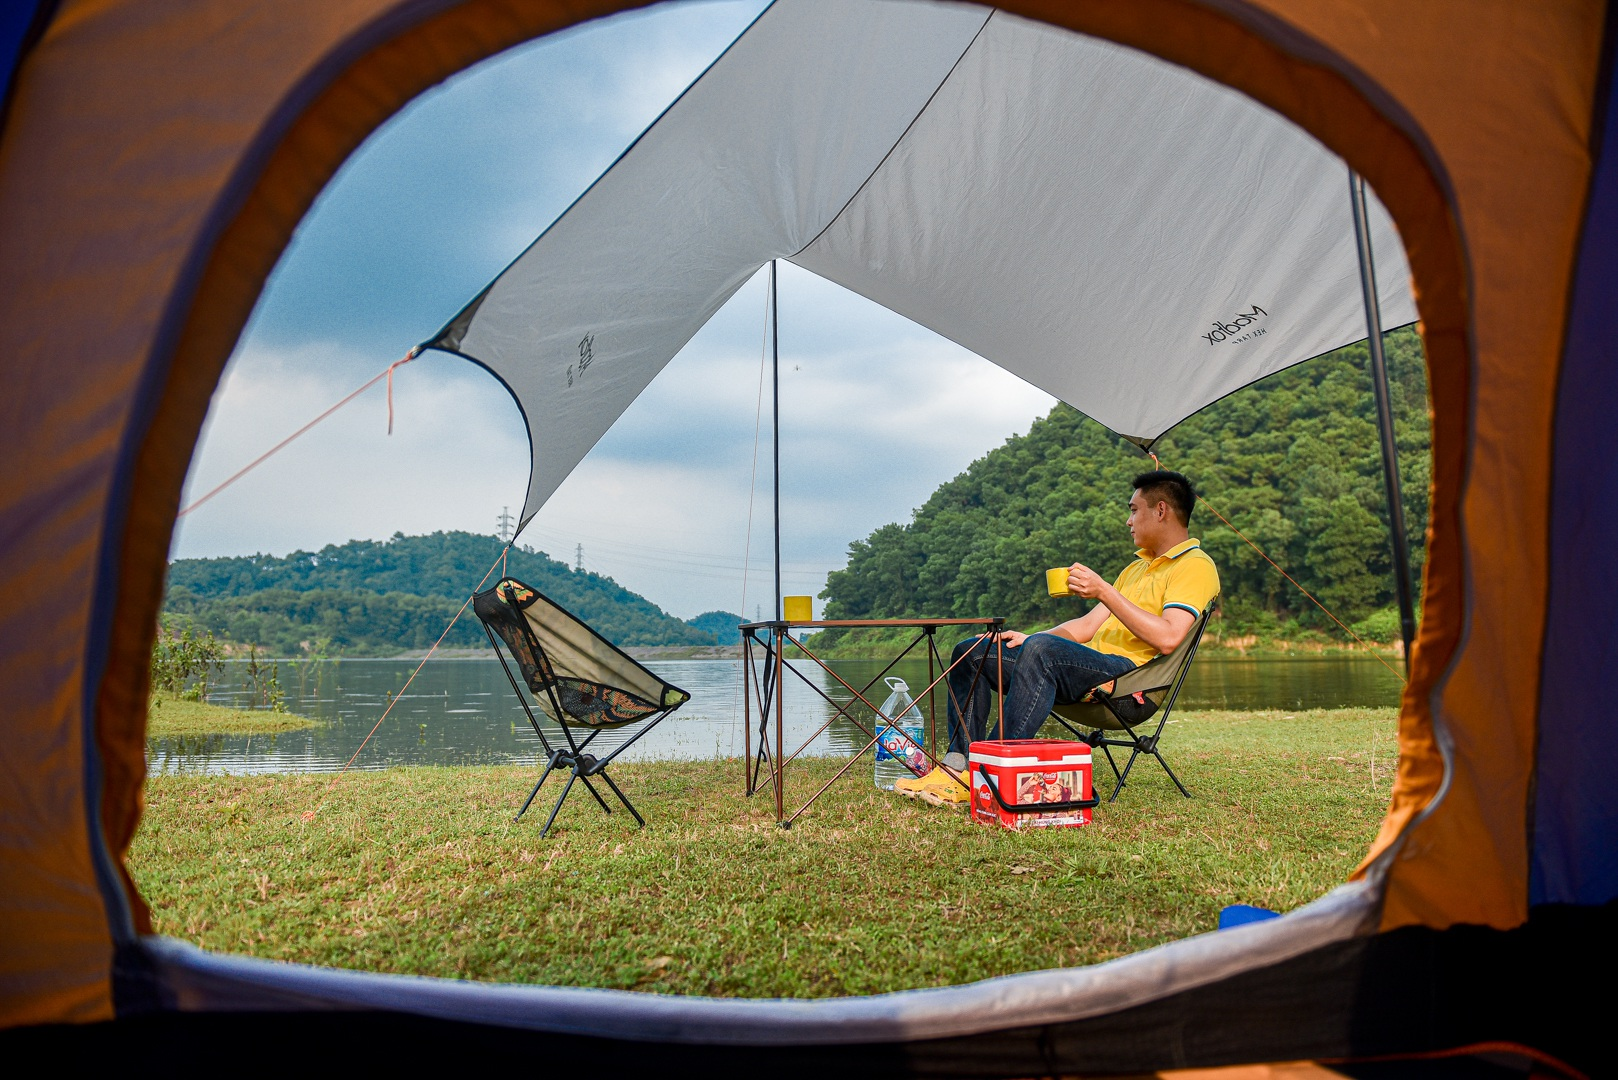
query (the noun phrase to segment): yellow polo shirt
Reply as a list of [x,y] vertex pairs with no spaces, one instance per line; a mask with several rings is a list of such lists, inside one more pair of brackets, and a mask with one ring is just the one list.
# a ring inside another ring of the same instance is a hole
[[[1217,569],[1196,538],[1190,538],[1149,561],[1142,550],[1137,550],[1137,559],[1123,570],[1114,583],[1116,589],[1127,599],[1148,612],[1161,615],[1166,608],[1181,608],[1199,617],[1220,591]],[[1134,634],[1115,617],[1110,615],[1087,644],[1098,651],[1127,658],[1139,666],[1158,655],[1157,650]]]

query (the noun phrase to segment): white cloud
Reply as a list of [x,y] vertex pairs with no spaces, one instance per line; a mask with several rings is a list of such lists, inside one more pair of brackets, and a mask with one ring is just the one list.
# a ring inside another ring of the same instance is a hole
[[[174,557],[311,549],[345,540],[450,529],[492,533],[502,505],[517,509],[527,484],[528,449],[518,410],[493,378],[459,359],[430,353],[395,373],[396,433],[387,436],[385,395],[379,384],[180,522]],[[744,294],[670,364],[538,514],[521,541],[570,562],[582,542],[587,568],[611,576],[682,617],[741,604],[760,359],[713,343],[756,312]],[[787,592],[818,594],[828,571],[842,565],[848,544],[888,521],[903,520],[940,484],[1051,406],[1050,397],[969,353],[894,317],[893,335],[838,352],[822,352],[783,362],[783,550]],[[323,345],[281,350],[246,349],[237,357],[215,400],[186,489],[193,500],[355,388],[358,359]],[[768,605],[772,538],[768,391],[754,497],[750,597]],[[833,323],[869,319],[868,302],[839,290],[823,312]]]
[[[454,528],[492,533],[499,506],[525,487],[527,444],[517,409],[495,379],[454,358],[427,355],[395,373],[395,434],[388,436],[385,386],[377,385],[178,522],[174,544],[175,557],[314,549],[333,542]],[[186,486],[185,503],[197,498],[356,388],[357,380],[348,373],[363,362],[325,345],[278,351],[244,350],[235,360],[214,401]],[[367,366],[378,371],[387,365],[373,360]]]
[[[839,351],[823,350],[807,356],[783,345],[782,400],[783,559],[787,592],[819,594],[827,572],[843,565],[848,544],[887,522],[904,520],[939,485],[1051,407],[1054,399],[997,367],[839,288],[827,287],[817,301],[819,314],[831,325],[885,324],[885,333]],[[610,575],[684,617],[716,607],[734,611],[740,603],[761,357],[721,345],[750,320],[757,334],[760,305],[746,289],[665,369],[537,515],[527,533],[536,545],[568,560],[583,542],[587,567]],[[772,505],[769,389],[766,384],[759,443],[748,604],[769,601]],[[615,529],[610,516],[619,507],[640,523]]]

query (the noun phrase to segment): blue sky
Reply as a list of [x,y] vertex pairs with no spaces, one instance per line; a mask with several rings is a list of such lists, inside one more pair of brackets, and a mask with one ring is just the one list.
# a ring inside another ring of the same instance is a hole
[[[218,390],[187,482],[187,499],[206,491],[431,335],[544,229],[757,16],[763,2],[670,4],[575,29],[501,55],[425,94],[370,139],[324,192],[277,267]],[[787,592],[816,594],[855,538],[908,515],[937,485],[1051,408],[1051,397],[921,327],[794,267],[782,265],[783,536]],[[763,275],[741,291],[677,357],[547,504],[519,540],[571,562],[581,543],[585,568],[610,575],[681,617],[741,606],[751,504],[751,566],[745,606],[769,602],[768,398],[752,489],[764,308]],[[527,443],[516,407],[492,377],[462,360],[430,353],[396,373],[396,431],[389,437],[384,392],[378,387],[178,523],[173,557],[285,552],[364,538],[447,529],[493,532],[502,506],[517,512],[527,480]]]

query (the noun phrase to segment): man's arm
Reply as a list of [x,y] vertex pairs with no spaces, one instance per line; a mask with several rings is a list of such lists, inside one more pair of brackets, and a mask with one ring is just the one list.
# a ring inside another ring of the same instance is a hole
[[1046,632],[1062,636],[1080,644],[1088,644],[1108,617],[1108,609],[1098,604],[1083,616],[1060,624]]
[[[1108,616],[1108,611],[1105,607],[1098,605],[1080,618],[1069,620],[1043,632],[1058,635],[1081,644],[1087,644],[1105,621]],[[1005,644],[1011,647],[1020,646],[1029,635],[1016,631],[1008,630],[1002,632],[1001,636]]]
[[1196,619],[1192,612],[1178,607],[1168,608],[1160,615],[1153,614],[1126,599],[1113,585],[1085,565],[1076,563],[1070,568],[1068,583],[1072,592],[1089,599],[1099,600],[1101,605],[1089,612],[1088,618],[1103,610],[1108,611],[1136,636],[1162,654],[1167,654],[1177,647]]

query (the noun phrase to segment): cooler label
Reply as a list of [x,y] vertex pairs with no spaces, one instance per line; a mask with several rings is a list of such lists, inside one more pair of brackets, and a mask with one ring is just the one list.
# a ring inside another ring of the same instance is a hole
[[1076,771],[1024,772],[1018,774],[1017,797],[1013,800],[1016,804],[1049,803],[1059,803],[1077,801],[1083,798],[1081,774]]

